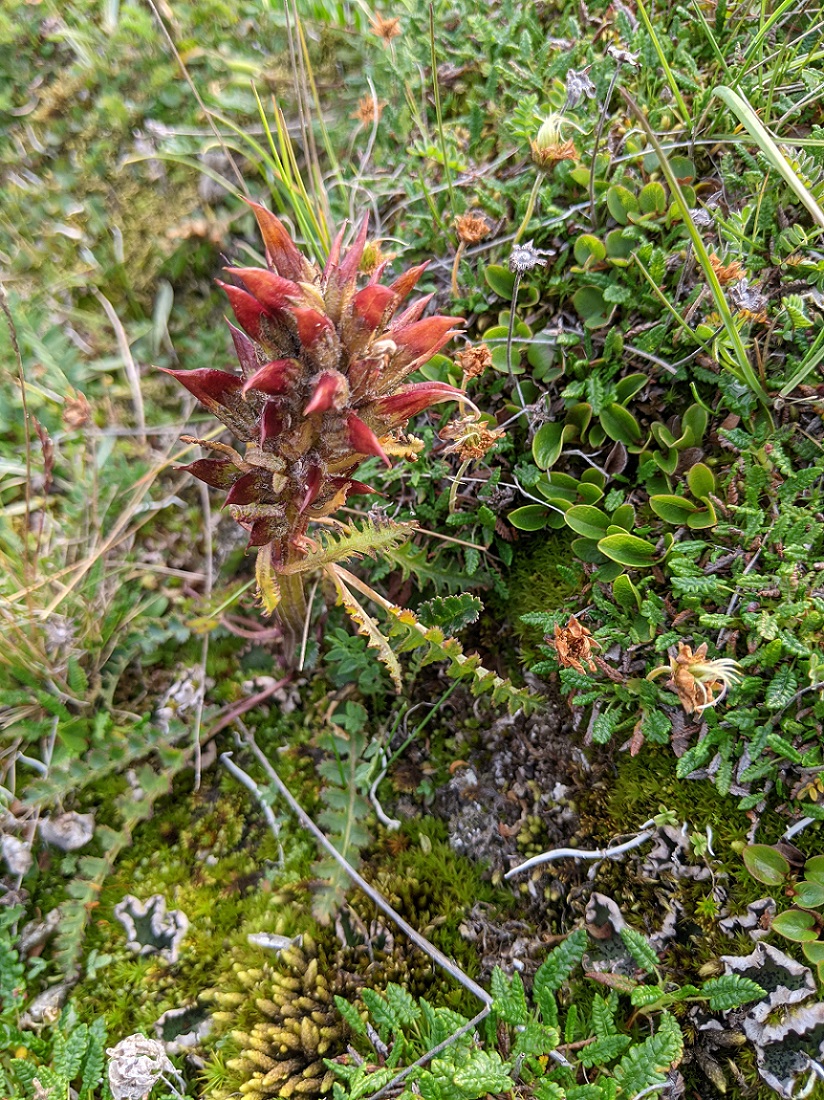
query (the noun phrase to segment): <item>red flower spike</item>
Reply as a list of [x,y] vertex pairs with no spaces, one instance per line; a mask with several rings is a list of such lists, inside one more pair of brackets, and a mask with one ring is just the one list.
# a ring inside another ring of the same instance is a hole
[[287,308],[304,297],[302,290],[297,284],[270,271],[259,268],[227,268],[226,271],[240,279],[246,288],[266,310],[279,311]]
[[242,329],[254,340],[259,340],[261,333],[261,319],[266,312],[261,304],[250,294],[246,291],[225,283],[220,280],[215,280],[227,295],[231,306],[237,320]]
[[262,447],[270,440],[274,441],[284,429],[284,416],[278,402],[274,401],[268,401],[265,406],[261,417],[260,446]]
[[369,278],[369,285],[373,285],[378,284],[389,262],[388,260],[383,260],[377,265]]
[[307,277],[307,270],[310,266],[295,245],[286,228],[278,218],[262,205],[246,200],[253,211],[264,241],[267,262],[277,274],[294,281],[301,281]]
[[227,320],[235,350],[242,369],[244,377],[248,377],[256,372],[260,365],[255,348],[255,343],[240,329]]
[[391,467],[391,462],[383,450],[377,437],[371,429],[354,413],[350,413],[347,419],[347,431],[349,442],[355,452],[366,455],[371,455],[381,458],[387,467]]
[[376,415],[387,422],[387,430],[404,423],[425,409],[444,401],[456,401],[463,398],[463,393],[452,386],[442,382],[425,382],[414,384],[378,400],[372,407]]
[[346,402],[349,392],[349,388],[345,378],[337,371],[326,371],[321,374],[315,383],[311,398],[304,410],[304,416],[327,412],[331,408],[341,409]]
[[229,490],[243,475],[243,471],[227,460],[209,459],[199,459],[187,465],[176,467],[178,470],[187,472],[211,487],[223,490]]
[[370,331],[374,331],[381,322],[396,299],[395,293],[388,287],[377,284],[367,286],[355,294],[352,303],[353,314],[359,318]]
[[177,370],[165,368],[158,368],[182,384],[199,402],[214,412],[217,407],[229,407],[231,398],[237,395],[243,384],[239,376],[224,371],[207,368],[188,370]]
[[292,384],[300,368],[300,364],[293,359],[278,359],[267,363],[260,367],[243,385],[244,396],[250,389],[272,396],[277,396],[286,393]]

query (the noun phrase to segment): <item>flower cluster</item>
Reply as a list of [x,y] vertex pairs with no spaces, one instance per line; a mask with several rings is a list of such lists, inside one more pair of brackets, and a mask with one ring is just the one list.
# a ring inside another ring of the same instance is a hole
[[397,310],[416,285],[426,265],[411,268],[387,286],[379,281],[386,264],[380,264],[360,290],[358,276],[367,236],[367,221],[363,222],[349,251],[341,255],[343,230],[337,237],[322,271],[298,250],[281,221],[260,205],[251,204],[263,237],[268,267],[228,268],[231,282],[221,283],[240,327],[230,326],[240,372],[212,369],[168,370],[198,401],[220,419],[245,446],[243,455],[225,443],[195,440],[214,454],[183,467],[205,483],[228,492],[226,502],[234,519],[250,533],[249,546],[263,547],[275,572],[299,561],[306,551],[308,523],[337,511],[351,494],[373,492],[352,476],[366,457],[376,456],[390,465],[390,456],[410,453],[401,432],[410,417],[439,402],[464,399],[462,392],[440,381],[406,384],[407,377],[449,341],[461,319],[442,316],[421,317],[432,295],[422,297],[399,314]]

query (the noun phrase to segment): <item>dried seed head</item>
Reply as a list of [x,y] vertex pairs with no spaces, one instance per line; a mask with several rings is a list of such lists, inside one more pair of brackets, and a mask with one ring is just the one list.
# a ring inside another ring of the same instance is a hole
[[373,18],[371,24],[373,32],[380,38],[388,43],[394,38],[402,34],[399,17],[386,18],[377,13]]
[[742,279],[745,275],[745,270],[739,261],[735,260],[725,265],[719,256],[714,253],[710,253],[709,258],[711,266],[716,275],[720,284],[724,286]]
[[466,347],[455,356],[455,361],[463,373],[463,382],[464,386],[470,380],[480,376],[491,366],[493,361],[491,352],[485,342],[477,345]]
[[748,278],[741,278],[736,284],[730,287],[729,296],[734,305],[746,320],[762,323],[767,320],[767,297],[755,286],[750,286]]
[[460,216],[456,221],[455,226],[460,242],[471,245],[479,243],[491,233],[492,228],[486,217],[482,214],[473,212]]
[[566,80],[566,100],[564,106],[564,110],[574,109],[584,98],[593,99],[596,95],[596,88],[589,75],[591,65],[579,72],[573,69],[568,70]]
[[595,671],[597,667],[593,658],[592,649],[600,647],[586,627],[574,616],[570,616],[569,620],[565,627],[555,624],[553,637],[546,640],[555,648],[559,663],[564,667],[570,667],[583,674],[586,670]]
[[471,413],[451,421],[439,432],[440,440],[451,441],[450,445],[446,447],[444,453],[457,453],[462,462],[469,461],[476,461],[484,457],[505,433],[484,423],[478,413]]
[[612,44],[607,47],[607,54],[620,64],[627,64],[634,68],[640,68],[639,56]]
[[521,244],[514,244],[509,259],[509,268],[511,272],[522,275],[532,270],[537,266],[545,266],[547,261],[544,257],[551,254],[545,250],[541,250],[534,247],[533,241],[528,241]]

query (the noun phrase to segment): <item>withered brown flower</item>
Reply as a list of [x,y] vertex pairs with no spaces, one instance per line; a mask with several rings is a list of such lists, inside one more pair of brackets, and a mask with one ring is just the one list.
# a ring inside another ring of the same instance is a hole
[[745,276],[745,270],[739,260],[734,260],[728,264],[724,264],[720,257],[714,253],[709,253],[710,264],[718,279],[719,283],[723,286],[736,282]]
[[456,219],[455,226],[459,239],[462,243],[471,245],[479,243],[487,237],[491,232],[492,227],[484,215],[476,212],[470,212]]
[[445,448],[444,453],[457,453],[462,462],[476,461],[484,457],[495,444],[506,433],[491,427],[483,421],[478,413],[470,413],[450,421],[439,433],[439,439],[451,441],[449,446]]
[[541,145],[536,142],[530,142],[533,162],[544,171],[552,168],[555,164],[565,160],[575,160],[578,156],[578,152],[573,140],[569,139],[564,141],[560,140]]
[[564,667],[570,667],[581,673],[585,673],[585,667],[590,671],[595,671],[597,666],[593,658],[592,649],[599,649],[601,645],[592,637],[591,633],[573,614],[565,626],[555,625],[553,638],[547,637],[547,642],[555,648],[559,663]]
[[380,101],[371,96],[364,96],[358,102],[357,108],[351,117],[365,126],[371,125],[376,119],[380,120],[383,109],[386,104],[385,101]]
[[707,659],[708,644],[704,642],[693,652],[692,648],[684,642],[679,642],[676,654],[670,651],[669,664],[660,666],[650,672],[646,678],[651,681],[668,671],[670,677],[665,686],[677,695],[686,713],[690,714],[718,704],[725,696],[729,687],[739,682],[741,678],[737,662],[729,658]]
[[371,24],[374,33],[388,43],[394,38],[401,34],[400,17],[394,17],[386,18],[377,13],[372,19]]
[[484,343],[467,347],[455,355],[455,361],[462,371],[464,385],[469,381],[483,374],[492,364],[492,354],[490,348]]

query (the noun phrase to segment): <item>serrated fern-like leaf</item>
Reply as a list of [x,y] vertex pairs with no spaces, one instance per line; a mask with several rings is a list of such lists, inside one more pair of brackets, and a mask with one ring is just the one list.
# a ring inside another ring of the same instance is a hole
[[377,557],[379,553],[386,555],[410,538],[418,526],[415,522],[402,523],[386,520],[377,522],[368,517],[365,521],[345,524],[334,530],[330,529],[323,532],[317,549],[311,551],[292,566],[287,567],[282,571],[288,573],[309,571],[351,559],[366,556]]
[[681,1057],[683,1050],[683,1039],[678,1023],[670,1013],[664,1011],[659,1019],[657,1032],[629,1050],[623,1057],[613,1072],[624,1097],[632,1097],[652,1085],[663,1083],[666,1079],[665,1074]]
[[427,627],[437,626],[443,629],[446,634],[454,634],[470,624],[476,622],[483,607],[480,599],[468,593],[443,597],[435,597],[420,606],[417,613],[422,624]]
[[454,638],[446,636],[441,627],[425,627],[410,610],[388,606],[388,612],[393,620],[389,628],[389,637],[399,639],[399,652],[423,649],[421,664],[427,664],[442,661],[448,662],[446,672],[451,679],[467,680],[473,695],[489,694],[494,703],[507,706],[511,713],[522,708],[526,714],[536,710],[541,704],[540,699],[524,689],[517,688],[507,679],[502,678],[483,666],[478,655],[466,655],[460,643]]
[[754,981],[738,974],[730,974],[711,979],[704,983],[701,991],[702,995],[708,997],[710,1008],[714,1011],[722,1012],[737,1008],[747,1003],[762,999],[766,994],[765,990]]
[[440,565],[439,555],[433,555],[431,549],[424,545],[418,545],[410,540],[403,544],[390,550],[385,556],[400,570],[404,580],[411,576],[415,578],[419,586],[430,584],[436,593],[454,593],[478,582],[479,578],[477,572],[473,577],[453,567],[445,567]]
[[369,647],[376,650],[378,658],[387,669],[398,694],[402,689],[402,677],[400,665],[387,639],[381,632],[374,620],[360,604],[344,581],[345,571],[335,568],[328,570],[333,580],[344,608],[352,619],[361,635],[365,636]]
[[640,969],[648,973],[654,973],[657,969],[659,961],[657,955],[647,939],[633,928],[626,926],[619,931],[622,941]]
[[[365,823],[371,808],[365,797],[362,758],[367,743],[362,734],[353,733],[347,742],[343,737],[335,738],[336,761],[329,761],[321,770],[326,783],[320,794],[325,807],[318,816],[318,824],[323,827],[330,842],[352,867],[357,868],[360,862],[360,852],[371,840]],[[325,884],[314,897],[313,912],[321,922],[327,922],[338,905],[342,894],[350,880],[341,866],[329,857],[315,863],[314,872]]]
[[535,975],[533,986],[534,995],[538,998],[544,990],[554,993],[559,990],[583,956],[588,943],[588,937],[585,929],[578,929],[573,932],[549,954]]
[[516,973],[509,979],[500,968],[496,966],[493,971],[491,981],[491,990],[493,998],[493,1012],[501,1019],[511,1025],[516,1027],[525,1025],[529,1017],[523,983],[520,975]]

